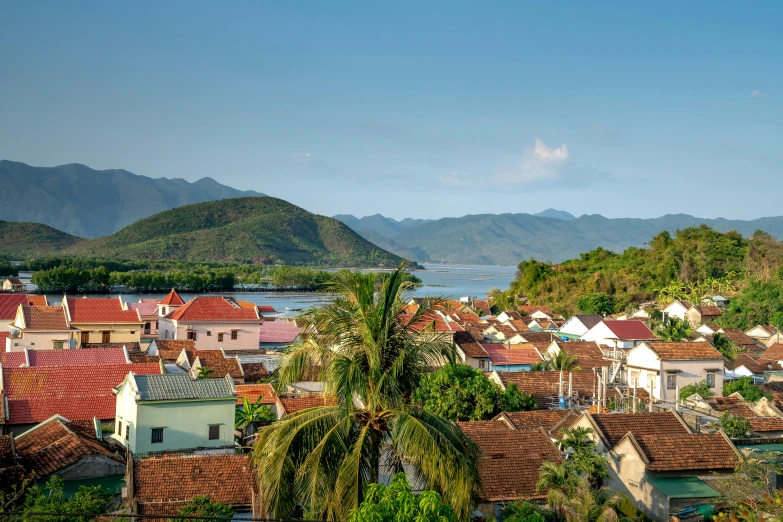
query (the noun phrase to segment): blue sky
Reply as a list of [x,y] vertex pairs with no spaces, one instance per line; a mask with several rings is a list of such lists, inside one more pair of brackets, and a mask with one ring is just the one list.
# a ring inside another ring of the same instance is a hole
[[14,2],[0,1],[0,157],[40,166],[79,162],[99,169],[118,168],[153,177],[178,177],[193,180],[208,176],[233,187],[263,191],[319,213],[428,218],[480,213],[536,212],[549,207],[613,217],[648,217],[681,212],[706,217],[752,218],[780,214],[775,195],[783,191],[783,37],[783,3],[777,2],[170,2]]

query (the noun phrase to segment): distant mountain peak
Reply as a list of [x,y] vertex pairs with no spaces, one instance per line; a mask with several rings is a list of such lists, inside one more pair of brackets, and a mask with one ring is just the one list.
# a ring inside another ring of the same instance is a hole
[[542,217],[558,219],[568,221],[575,219],[577,218],[570,213],[566,211],[558,210],[553,208],[549,208],[533,215],[538,217]]

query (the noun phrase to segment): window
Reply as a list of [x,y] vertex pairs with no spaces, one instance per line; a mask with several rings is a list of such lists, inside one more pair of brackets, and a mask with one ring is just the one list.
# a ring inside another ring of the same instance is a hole
[[209,430],[209,437],[208,435],[209,440],[216,440],[220,439],[220,425],[210,425],[208,426]]
[[89,342],[89,331],[84,331],[80,333],[81,340],[80,338],[80,343],[81,345],[88,344]]
[[677,384],[676,374],[667,374],[667,390],[676,390]]
[[218,342],[223,342],[224,338],[224,334],[222,333],[218,333]]
[[151,431],[151,443],[155,444],[156,443],[162,443],[163,441],[163,429],[165,428],[153,428]]
[[231,333],[231,340],[237,340],[238,338],[238,330],[232,330]]
[[706,376],[706,381],[710,389],[711,388],[715,388],[715,374],[713,373],[708,373]]
[[167,309],[164,305],[164,307],[162,307],[162,315],[166,315],[167,313]]
[[206,335],[209,336],[207,337],[212,336],[211,330],[210,332],[209,329],[206,333]]
[[119,419],[117,429],[117,433],[122,434],[122,429],[123,427],[121,419],[120,421]]
[[130,427],[129,423],[127,423],[125,429],[125,440],[129,440],[129,427]]
[[64,342],[62,341],[54,341],[53,344],[53,348],[56,349],[63,349]]
[[31,344],[30,342],[31,346],[35,346],[35,342],[31,342]]
[[110,342],[110,331],[102,331],[101,334],[102,335],[101,339],[101,343],[104,344],[109,344]]
[[190,332],[187,332],[187,339],[195,341],[197,337],[196,332],[192,331],[188,331]]
[[485,360],[481,359],[480,361],[479,359],[479,367],[480,369],[484,369],[485,367]]

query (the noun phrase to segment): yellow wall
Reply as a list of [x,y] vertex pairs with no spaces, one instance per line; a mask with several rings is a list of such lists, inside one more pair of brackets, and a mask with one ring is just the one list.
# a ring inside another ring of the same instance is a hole
[[109,343],[123,343],[140,342],[143,324],[134,325],[126,324],[87,324],[71,323],[71,326],[79,330],[74,331],[77,347],[81,347],[81,335],[82,331],[89,331],[89,343],[102,343],[102,331],[110,331]]

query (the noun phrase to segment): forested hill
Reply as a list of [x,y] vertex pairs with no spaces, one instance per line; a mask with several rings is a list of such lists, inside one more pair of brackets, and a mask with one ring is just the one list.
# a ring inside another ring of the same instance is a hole
[[233,189],[206,177],[192,183],[182,179],[152,178],[131,173],[125,170],[95,170],[80,164],[71,164],[52,167],[36,167],[15,161],[0,160],[0,190],[4,203],[0,208],[0,220],[42,223],[74,235],[84,237],[96,237],[110,234],[136,221],[161,211],[192,203],[248,196],[264,196],[260,193]]
[[49,255],[76,245],[84,240],[78,237],[65,233],[43,224],[38,223],[12,222],[0,221],[0,255],[15,259],[20,259],[32,256]]
[[84,241],[62,252],[67,255],[126,260],[142,259],[158,260],[201,261],[358,267],[367,266],[397,266],[402,259],[372,244],[335,219],[314,214],[280,199],[269,197],[249,197],[193,204],[166,211],[141,220],[109,236]]
[[[560,262],[599,247],[617,252],[633,247],[642,247],[663,230],[673,231],[704,224],[720,231],[736,230],[747,236],[758,230],[763,230],[779,238],[783,238],[783,217],[771,217],[748,221],[720,219],[704,219],[684,214],[668,215],[652,219],[618,218],[612,219],[597,215],[585,215],[575,218],[564,212],[550,209],[537,215],[525,214],[482,214],[413,223],[408,220],[397,222],[381,216],[375,216],[359,219],[348,216],[337,217],[377,245],[420,262],[435,262],[515,266],[520,260],[530,258]],[[400,226],[403,222],[410,226]]]
[[600,248],[581,255],[577,258],[556,264],[530,260],[519,263],[517,276],[511,287],[497,298],[511,303],[525,295],[532,304],[545,304],[566,315],[574,313],[613,313],[627,311],[644,302],[656,301],[662,306],[676,299],[687,299],[700,303],[704,297],[719,294],[731,299],[730,306],[719,321],[723,326],[748,328],[756,324],[772,324],[783,328],[783,243],[766,233],[758,232],[747,238],[736,232],[723,233],[703,225],[678,231],[673,235],[665,231],[655,235],[648,248],[629,248],[619,255]]

